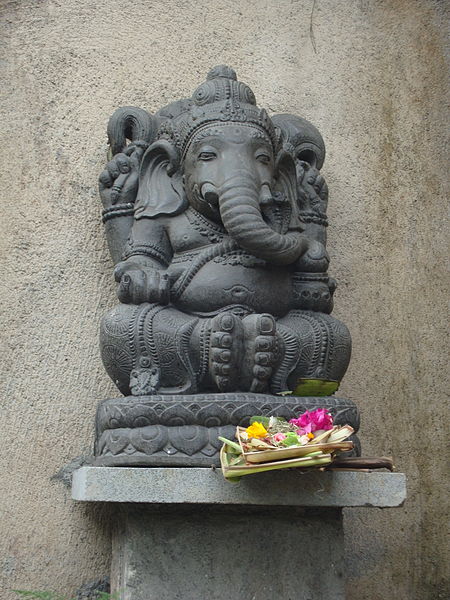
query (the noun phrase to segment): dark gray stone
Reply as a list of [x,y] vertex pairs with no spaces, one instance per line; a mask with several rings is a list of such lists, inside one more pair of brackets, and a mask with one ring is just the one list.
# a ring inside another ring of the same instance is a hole
[[[257,106],[253,91],[227,66],[214,67],[190,98],[176,101],[152,115],[137,107],[118,108],[109,121],[110,161],[100,176],[100,193],[104,207],[103,216],[121,303],[105,316],[101,326],[100,347],[105,368],[121,392],[129,398],[166,395],[174,399],[174,409],[183,420],[181,403],[196,394],[226,393],[225,401],[233,403],[233,395],[244,393],[260,394],[263,403],[271,393],[274,407],[281,405],[276,393],[295,390],[300,378],[340,382],[347,368],[351,349],[350,335],[344,324],[330,316],[336,282],[328,276],[326,240],[328,189],[320,170],[325,158],[325,145],[319,131],[305,119],[289,114],[270,116]],[[165,437],[169,448],[183,445],[185,450],[162,454],[144,451],[144,464],[203,464],[217,453],[217,433],[231,432],[232,416],[230,412],[216,431],[199,422],[177,435],[170,426],[152,421],[146,426],[132,424],[100,434],[96,449],[122,447],[119,464],[136,464],[135,441],[148,446]]]
[[76,595],[74,600],[99,600],[105,594],[110,592],[110,577],[103,577],[103,578],[84,584],[77,590]]
[[[98,407],[96,423],[97,427],[96,458],[94,464],[107,466],[134,465],[156,466],[161,465],[184,466],[202,466],[219,465],[218,451],[222,444],[218,436],[234,439],[236,425],[248,426],[250,416],[259,415],[269,416],[273,414],[290,419],[305,411],[321,407],[328,408],[336,424],[350,424],[357,432],[359,428],[359,415],[355,404],[349,400],[332,397],[309,398],[305,397],[282,397],[265,394],[244,393],[212,394],[189,395],[161,395],[117,398],[104,401]],[[357,437],[353,436],[354,440],[358,446]]]
[[226,482],[219,470],[200,468],[133,468],[83,467],[74,473],[72,495],[78,501],[116,503],[112,549],[111,590],[118,593],[121,600],[221,600],[239,598],[310,600],[344,600],[344,541],[341,508],[353,506],[393,507],[402,505],[406,495],[404,474],[392,473],[298,471],[272,472],[242,478],[238,484]]
[[93,456],[89,455],[82,455],[75,458],[66,465],[59,469],[58,472],[51,476],[50,479],[52,481],[58,481],[62,483],[67,487],[70,488],[72,483],[72,479],[74,471],[75,471],[83,466],[89,466],[94,464],[95,460]]
[[120,600],[238,600],[242,599],[275,600],[341,600],[345,599],[343,554],[344,548],[341,511],[337,510],[305,511],[301,509],[226,509],[203,507],[200,511],[191,509],[157,510],[139,507],[138,511],[127,507],[117,519],[117,527],[113,537],[113,559],[111,577],[112,590],[121,592]]

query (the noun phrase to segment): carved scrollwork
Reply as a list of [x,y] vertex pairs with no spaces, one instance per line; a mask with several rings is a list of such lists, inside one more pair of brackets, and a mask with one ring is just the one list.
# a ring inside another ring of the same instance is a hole
[[[193,459],[199,464],[218,464],[218,452],[221,446],[219,435],[233,439],[236,425],[247,426],[250,417],[256,414],[266,416],[273,414],[289,419],[308,410],[324,407],[330,411],[336,424],[350,424],[357,431],[359,427],[359,414],[354,403],[346,399],[330,397],[324,398],[283,398],[261,394],[203,394],[188,396],[169,396],[131,397],[106,400],[99,407],[97,415],[97,438],[96,449],[97,463],[106,465],[135,464],[150,465],[155,464],[192,464]],[[360,452],[359,440],[354,435],[357,451]]]
[[96,423],[98,435],[109,429],[136,427],[136,419],[145,418],[149,424],[160,424],[168,427],[175,426],[201,425],[206,426],[245,425],[250,417],[256,414],[268,415],[275,414],[292,418],[303,412],[320,407],[327,408],[339,424],[349,423],[357,432],[359,426],[359,415],[356,405],[350,400],[334,397],[315,398],[301,397],[281,397],[268,394],[240,393],[212,394],[142,396],[138,398],[133,396],[104,400],[98,407]]

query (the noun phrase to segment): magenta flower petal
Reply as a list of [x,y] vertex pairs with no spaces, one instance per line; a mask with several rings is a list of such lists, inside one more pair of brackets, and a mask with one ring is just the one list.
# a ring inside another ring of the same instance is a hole
[[314,431],[312,423],[308,423],[305,427],[303,427],[298,430],[297,429],[297,434],[301,436],[305,435]]
[[333,421],[331,416],[326,409],[322,408],[323,409],[317,409],[311,412],[310,415],[311,422],[313,423],[313,431],[318,430],[328,430],[332,429],[333,425]]
[[313,414],[309,411],[307,411],[301,415],[300,416],[298,420],[299,422],[300,427],[304,427],[311,423],[311,414]]
[[291,419],[289,422],[297,427],[306,433],[311,433],[318,430],[330,430],[333,426],[333,420],[329,412],[324,408],[320,408],[313,411],[307,411],[300,415],[298,419]]

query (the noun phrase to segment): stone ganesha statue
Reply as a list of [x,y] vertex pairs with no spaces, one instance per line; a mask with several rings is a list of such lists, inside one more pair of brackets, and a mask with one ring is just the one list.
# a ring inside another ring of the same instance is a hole
[[[299,378],[340,381],[349,365],[351,342],[346,326],[330,316],[335,282],[327,273],[329,258],[326,250],[327,186],[319,171],[326,155],[322,137],[314,126],[302,118],[287,114],[271,116],[257,106],[252,89],[238,80],[232,68],[216,66],[190,98],[176,101],[152,115],[138,108],[126,107],[115,112],[109,123],[110,161],[100,176],[100,194],[104,205],[103,218],[115,270],[120,304],[104,317],[101,327],[101,353],[106,370],[121,392],[130,398],[138,419],[144,404],[156,399],[175,402],[192,398],[218,403],[238,398],[268,401],[278,393],[295,389]],[[147,419],[143,428],[159,425]]]

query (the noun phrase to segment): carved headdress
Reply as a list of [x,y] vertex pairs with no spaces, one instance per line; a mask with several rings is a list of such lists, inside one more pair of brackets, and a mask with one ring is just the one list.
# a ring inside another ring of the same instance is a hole
[[235,71],[229,67],[223,65],[215,67],[209,71],[206,81],[197,88],[190,99],[176,102],[161,110],[156,115],[163,119],[157,134],[158,139],[170,139],[176,146],[183,157],[193,138],[202,130],[215,124],[237,123],[260,127],[267,135],[276,150],[279,143],[279,137],[272,121],[265,110],[257,108],[254,93],[245,83],[237,81],[237,77]]
[[325,157],[325,147],[322,137],[316,127],[305,119],[291,114],[279,114],[270,118],[266,111],[257,107],[254,94],[248,85],[237,80],[236,72],[228,66],[220,65],[210,70],[205,81],[194,91],[191,98],[178,100],[162,108],[153,115],[142,109],[129,106],[118,108],[110,119],[108,126],[108,136],[112,155],[122,152],[126,146],[127,140],[144,143],[148,145],[158,139],[170,141],[183,157],[193,137],[201,130],[214,124],[241,123],[259,127],[268,136],[276,152],[281,144],[294,158],[314,162],[319,169],[322,165]]
[[270,141],[276,156],[280,149],[284,149],[284,155],[290,158],[293,169],[290,185],[293,191],[296,186],[294,161],[305,161],[320,168],[323,163],[325,152],[323,140],[317,129],[303,118],[288,114],[275,115],[271,118],[264,109],[258,108],[253,91],[245,83],[238,81],[235,71],[228,66],[220,65],[210,70],[205,81],[196,89],[191,97],[173,102],[151,116],[147,111],[134,107],[121,107],[113,114],[108,125],[108,136],[112,155],[125,151],[128,141],[132,141],[135,145],[149,147],[142,158],[139,179],[139,187],[134,213],[136,219],[161,215],[177,214],[186,208],[187,202],[182,181],[183,159],[191,143],[213,127],[217,129],[232,122],[258,129],[260,134]]

